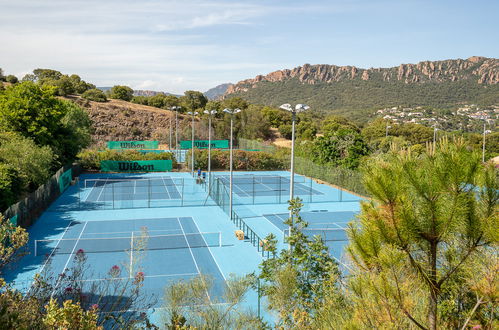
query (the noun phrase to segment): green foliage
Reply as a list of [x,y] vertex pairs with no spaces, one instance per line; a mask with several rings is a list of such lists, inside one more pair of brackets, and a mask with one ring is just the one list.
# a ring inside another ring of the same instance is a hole
[[179,97],[179,101],[183,109],[187,109],[189,111],[194,111],[203,109],[208,101],[208,100],[204,95],[204,94],[198,91],[194,91],[190,90],[184,93],[184,96]]
[[383,81],[381,76],[364,81],[359,78],[328,83],[304,84],[296,78],[277,82],[259,82],[255,88],[250,88],[245,92],[232,93],[229,97],[241,97],[251,103],[272,106],[278,106],[284,103],[303,103],[304,99],[314,111],[327,111],[334,114],[347,116],[358,122],[366,122],[375,109],[397,106],[409,107],[422,106],[429,106],[437,108],[446,108],[464,101],[482,106],[499,104],[499,85],[478,84],[474,79],[456,81],[415,83],[407,84],[402,81]]
[[359,166],[361,158],[368,154],[368,148],[361,135],[354,130],[341,128],[336,131],[329,131],[323,136],[319,137],[311,143],[311,148],[304,152],[310,159],[319,164],[330,164],[336,166],[343,166],[350,169],[354,169]]
[[[285,328],[304,328],[309,327],[315,310],[319,309],[324,302],[326,295],[324,283],[339,274],[336,262],[332,260],[328,250],[320,236],[316,236],[311,240],[301,231],[309,225],[300,217],[300,211],[303,205],[299,198],[290,201],[290,218],[284,222],[290,227],[289,234],[284,241],[289,244],[289,249],[281,250],[276,257],[264,260],[260,266],[261,272],[259,277],[262,281],[261,291],[268,299],[270,310],[278,313],[278,326]],[[266,237],[266,249],[274,254],[277,252],[275,235],[271,234]]]
[[211,291],[214,282],[208,277],[201,275],[186,281],[178,281],[165,288],[164,301],[163,326],[167,329],[254,329],[263,328],[262,322],[254,315],[249,311],[245,311],[242,303],[246,294],[253,285],[255,280],[253,276],[246,276],[242,277],[232,276],[225,282],[224,296],[222,301],[214,301],[209,298],[206,293]]
[[[4,267],[8,264],[13,262],[23,255],[19,250],[28,243],[28,234],[25,229],[17,226],[11,223],[10,220],[5,218],[0,214],[0,274],[2,274]],[[1,277],[0,281],[4,281]]]
[[16,202],[18,197],[22,191],[22,182],[17,171],[11,165],[5,164],[0,163],[0,209],[4,210]]
[[62,307],[52,298],[46,306],[46,314],[43,319],[43,322],[46,327],[53,329],[79,329],[92,330],[103,329],[103,326],[97,326],[97,308],[86,311],[82,309],[79,303],[74,303],[70,300],[64,301]]
[[127,86],[115,85],[109,90],[108,94],[109,98],[116,99],[118,99],[126,101],[131,101],[133,97],[133,89]]
[[[265,152],[255,151],[233,150],[233,166],[234,170],[277,170],[286,168],[288,166],[281,157]],[[227,170],[230,166],[230,156],[228,150],[211,150],[211,170],[223,169]],[[195,168],[207,169],[208,161],[208,151],[204,149],[203,150],[195,149]],[[187,165],[190,166],[191,155],[190,157],[190,150],[186,157]]]
[[262,107],[261,111],[263,115],[273,128],[274,127],[278,127],[284,124],[291,124],[291,113],[288,112],[284,110],[274,108],[267,106],[263,107]]
[[88,89],[90,90],[86,90],[82,95],[82,97],[88,100],[98,102],[106,102],[107,100],[105,93],[98,89]]
[[292,125],[290,124],[282,124],[278,127],[281,137],[282,137],[286,139],[291,139],[292,137]]
[[[469,314],[477,313],[472,310],[477,300],[482,299],[471,286],[459,285],[460,281],[474,279],[476,274],[464,270],[471,265],[475,265],[476,258],[485,253],[497,253],[498,241],[497,228],[499,224],[498,212],[499,192],[498,170],[492,166],[482,167],[479,153],[468,151],[462,140],[453,144],[445,140],[419,156],[406,151],[390,153],[371,159],[363,168],[365,185],[374,200],[363,203],[359,227],[351,226],[350,231],[351,245],[347,248],[358,269],[350,284],[355,296],[355,313],[363,317],[363,327],[378,327],[385,328],[390,324],[397,327],[447,328],[454,324],[462,325]],[[483,329],[491,326],[492,318],[480,320]],[[478,312],[491,315],[492,310],[479,310],[488,306],[478,304]],[[469,291],[466,295],[455,294],[456,284],[462,290]],[[448,306],[461,306],[452,313]],[[390,321],[390,314],[398,323]]]
[[18,78],[16,76],[12,75],[9,75],[5,77],[5,81],[12,84],[16,84],[18,82]]
[[31,139],[39,146],[50,146],[59,158],[58,161],[63,163],[72,160],[81,147],[86,146],[90,141],[89,131],[91,123],[86,113],[78,106],[71,102],[58,99],[54,96],[53,89],[42,87],[31,82],[25,82],[9,87],[5,92],[0,94],[0,128],[6,131],[15,133]]
[[100,170],[100,162],[104,160],[126,161],[141,160],[172,160],[173,168],[176,168],[177,164],[173,154],[165,152],[163,153],[141,153],[135,150],[107,150],[85,149],[80,152],[77,157],[82,167],[89,170]]
[[5,78],[4,73],[2,68],[0,68],[0,82],[5,81]]
[[15,170],[16,175],[15,181],[17,185],[21,182],[19,189],[25,192],[37,187],[45,182],[50,176],[54,158],[54,154],[50,147],[46,146],[40,147],[35,144],[32,140],[17,135],[13,133],[0,133],[0,163],[6,164]]
[[32,74],[26,75],[23,79],[23,81],[29,81],[36,82],[42,86],[48,87],[53,86],[57,95],[64,96],[77,93],[79,94],[83,93],[87,90],[91,89],[95,89],[95,85],[89,84],[82,80],[79,76],[74,74],[70,76],[68,75],[64,75],[60,72],[55,70],[49,69],[35,69]]
[[241,113],[241,129],[239,132],[238,137],[250,139],[258,139],[267,140],[273,137],[270,128],[270,124],[263,116],[260,111],[251,109],[247,109]]

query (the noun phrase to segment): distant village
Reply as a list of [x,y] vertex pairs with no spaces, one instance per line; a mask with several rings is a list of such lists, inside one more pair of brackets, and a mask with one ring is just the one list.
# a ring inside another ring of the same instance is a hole
[[481,108],[474,104],[470,105],[464,105],[456,109],[438,110],[420,106],[412,108],[410,107],[394,107],[377,110],[373,115],[395,123],[414,123],[451,130],[460,130],[468,132],[475,132],[483,130],[484,122],[487,130],[496,130],[499,117],[499,105],[497,105]]

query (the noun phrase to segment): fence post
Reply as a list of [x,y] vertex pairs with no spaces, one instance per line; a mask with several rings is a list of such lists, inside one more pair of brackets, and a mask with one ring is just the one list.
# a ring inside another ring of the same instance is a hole
[[278,188],[278,202],[280,205],[281,201],[281,191],[282,187],[281,182],[281,176],[278,176],[279,185]]
[[[148,179],[148,208],[152,207],[151,206],[151,181],[152,180]],[[165,188],[167,189],[166,186]]]
[[184,186],[185,182],[184,178],[182,178],[182,182],[181,195],[181,206],[185,205],[184,204]]
[[252,176],[252,189],[253,191],[252,196],[252,200],[254,206],[255,203],[255,176]]
[[[114,184],[111,184],[112,188],[112,208],[115,209],[115,198],[114,194],[115,194]],[[104,189],[103,187],[102,189]]]

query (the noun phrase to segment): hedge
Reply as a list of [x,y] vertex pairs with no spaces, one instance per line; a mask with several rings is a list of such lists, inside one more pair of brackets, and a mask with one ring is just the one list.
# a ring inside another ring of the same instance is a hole
[[177,168],[177,163],[173,154],[168,152],[158,153],[141,153],[135,150],[108,150],[86,149],[77,154],[79,164],[86,170],[100,170],[100,162],[104,160],[129,161],[134,160],[172,160],[173,168]]
[[[265,152],[255,151],[233,150],[233,170],[280,170],[287,169],[288,165],[284,157]],[[228,170],[229,168],[230,155],[228,150],[211,150],[211,170]],[[201,150],[197,149],[195,152],[195,168],[199,168],[206,170],[208,166],[208,150]],[[191,156],[191,151],[189,151],[186,156],[186,160],[187,166],[190,166]]]

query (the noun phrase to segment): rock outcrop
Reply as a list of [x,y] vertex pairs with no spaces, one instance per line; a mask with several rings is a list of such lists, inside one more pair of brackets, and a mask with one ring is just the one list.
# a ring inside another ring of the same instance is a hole
[[499,59],[474,56],[465,60],[461,59],[438,61],[425,61],[415,64],[402,64],[397,67],[389,68],[376,68],[364,69],[353,66],[341,66],[322,64],[312,65],[308,64],[292,69],[286,69],[273,72],[266,75],[259,75],[254,78],[241,81],[236,84],[228,86],[225,95],[238,92],[244,92],[261,82],[277,82],[292,79],[297,79],[304,84],[331,83],[349,80],[361,80],[399,81],[409,84],[416,83],[473,80],[480,84],[499,84]]

